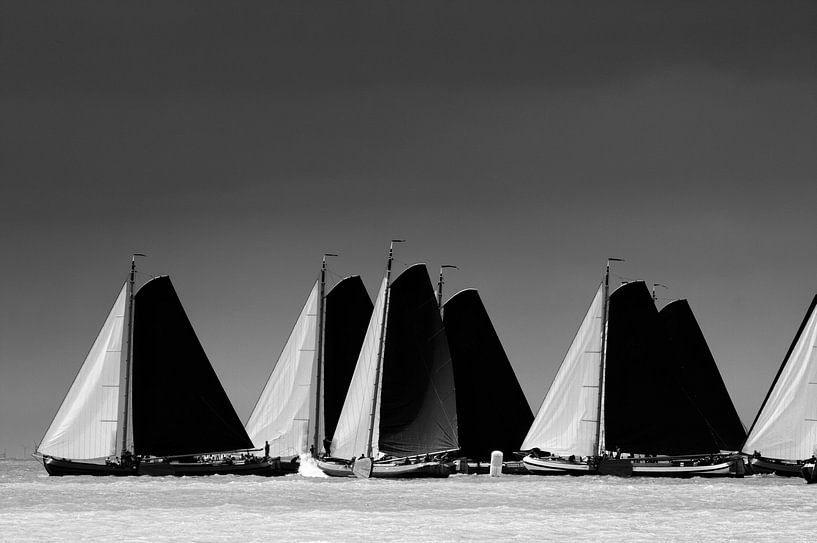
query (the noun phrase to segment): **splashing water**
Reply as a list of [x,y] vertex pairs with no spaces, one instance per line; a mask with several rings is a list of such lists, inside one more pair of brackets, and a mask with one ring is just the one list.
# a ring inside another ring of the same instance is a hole
[[316,460],[309,454],[305,453],[300,455],[300,463],[298,473],[304,477],[325,478],[329,477],[318,467]]

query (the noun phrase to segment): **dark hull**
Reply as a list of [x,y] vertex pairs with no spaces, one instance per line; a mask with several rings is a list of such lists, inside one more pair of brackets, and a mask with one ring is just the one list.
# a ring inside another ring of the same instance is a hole
[[[399,479],[410,478],[447,478],[451,472],[451,465],[441,462],[424,462],[415,464],[400,464],[374,463],[371,473],[371,478],[395,478]],[[355,477],[352,465],[339,462],[325,461],[318,460],[318,466],[323,472],[332,477]]]
[[283,474],[295,474],[299,473],[300,463],[300,457],[294,457],[290,459],[281,459],[280,464],[280,468]]
[[199,462],[188,463],[178,462],[144,462],[139,465],[138,474],[150,476],[198,476],[221,475],[245,475],[268,476],[284,475],[280,461],[276,459],[267,461],[248,463],[239,463],[229,464],[221,462],[217,463]]
[[112,465],[88,463],[48,457],[42,458],[45,469],[50,476],[80,476],[84,475],[93,476],[132,476],[139,475],[134,467],[123,467],[116,465]]
[[[481,462],[468,460],[460,463],[455,462],[455,473],[466,474],[475,474],[482,475],[490,473],[490,461]],[[523,462],[519,461],[508,461],[502,463],[502,474],[517,475],[526,475],[530,473],[525,466]]]
[[773,474],[785,477],[800,477],[803,467],[803,463],[789,462],[778,460],[759,457],[750,459],[750,465],[754,474]]

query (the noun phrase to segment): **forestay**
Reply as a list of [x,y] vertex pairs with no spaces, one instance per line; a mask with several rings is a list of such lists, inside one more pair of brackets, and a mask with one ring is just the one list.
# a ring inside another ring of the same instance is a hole
[[563,361],[535,419],[522,445],[523,450],[537,448],[559,455],[576,455],[587,456],[596,454],[596,442],[598,430],[598,405],[600,395],[601,331],[603,320],[604,288],[600,286]]
[[381,334],[387,286],[385,277],[377,296],[361,350],[331,444],[331,455],[340,458],[352,458],[367,453],[371,416],[374,408],[374,421],[372,441],[372,453],[375,457],[378,452],[379,428],[379,407],[381,386],[378,382],[378,398],[374,398],[376,370],[381,339]]
[[99,459],[114,455],[118,415],[120,367],[124,317],[127,298],[127,285],[124,285],[119,295],[62,404],[38,448],[38,452],[55,457],[82,460]]
[[798,333],[789,351],[743,447],[743,451],[748,453],[759,452],[763,457],[786,460],[803,460],[811,457],[817,444],[817,314],[815,307],[817,296],[815,296]]
[[310,293],[246,426],[247,432],[256,448],[262,448],[269,441],[271,456],[291,457],[309,452],[310,421],[315,399],[314,388],[316,375],[319,286],[317,281]]

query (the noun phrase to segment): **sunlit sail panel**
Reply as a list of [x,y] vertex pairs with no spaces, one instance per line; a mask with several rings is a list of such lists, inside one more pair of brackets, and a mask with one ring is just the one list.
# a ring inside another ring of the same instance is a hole
[[39,453],[56,457],[82,460],[99,459],[114,455],[118,415],[120,368],[124,317],[127,298],[127,285],[124,285],[68,393],[38,448]]
[[749,453],[758,452],[764,457],[787,460],[803,460],[811,457],[817,444],[817,312],[815,308],[817,296],[815,296],[798,334],[788,354],[752,428],[742,451]]
[[311,405],[314,400],[315,363],[317,359],[317,333],[319,286],[316,282],[297,320],[246,426],[248,433],[256,448],[262,448],[269,441],[271,456],[292,457],[309,451]]
[[522,445],[523,451],[535,448],[558,455],[578,455],[587,456],[596,454],[596,442],[598,430],[598,417],[601,349],[601,328],[603,320],[604,291],[600,286],[566,355],[531,427]]
[[374,398],[376,370],[380,345],[387,285],[386,279],[384,279],[374,304],[374,307],[355,369],[334,434],[331,446],[331,455],[340,458],[352,458],[368,452],[370,420],[374,409],[374,419],[372,442],[372,454],[376,456],[379,436],[379,398],[382,387],[378,385],[378,398]]

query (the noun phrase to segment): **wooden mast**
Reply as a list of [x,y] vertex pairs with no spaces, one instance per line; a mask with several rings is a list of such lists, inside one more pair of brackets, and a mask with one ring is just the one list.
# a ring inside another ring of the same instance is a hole
[[130,382],[132,361],[133,343],[134,292],[135,276],[136,271],[135,262],[136,256],[146,256],[140,253],[133,253],[127,288],[127,306],[126,311],[127,315],[126,326],[123,336],[125,345],[123,350],[124,360],[123,377],[119,380],[123,389],[121,396],[123,405],[122,406],[120,425],[121,430],[120,457],[127,451],[133,453],[133,451],[128,451],[128,441],[130,406],[130,392],[131,386]]
[[603,418],[604,412],[605,380],[607,340],[607,327],[609,307],[608,299],[609,297],[609,286],[610,262],[622,262],[623,259],[609,257],[607,260],[603,286],[603,298],[601,332],[601,346],[600,361],[599,384],[599,396],[597,416],[598,423],[596,437],[596,452],[598,456],[602,456],[604,449],[604,431],[603,433],[604,422]]
[[393,239],[390,244],[386,275],[386,286],[384,300],[383,314],[381,319],[380,340],[375,371],[374,388],[368,433],[366,456],[371,458],[373,450],[373,444],[372,444],[377,405],[377,398],[379,389],[379,385],[385,346],[385,340],[387,325],[389,300],[390,296],[390,281],[393,258],[393,248],[395,243],[403,242],[406,240],[398,239]]
[[330,253],[323,254],[320,278],[318,308],[317,337],[317,359],[315,397],[315,414],[314,418],[313,455],[318,457],[323,447],[320,433],[321,425],[323,381],[323,375],[324,353],[323,349],[325,322],[325,296],[326,274],[326,261],[327,257],[333,257],[338,255]]
[[445,268],[449,268],[458,269],[458,267],[454,265],[442,265],[440,268],[439,278],[437,292],[437,298],[438,310],[442,305],[442,289],[444,282],[443,271]]

